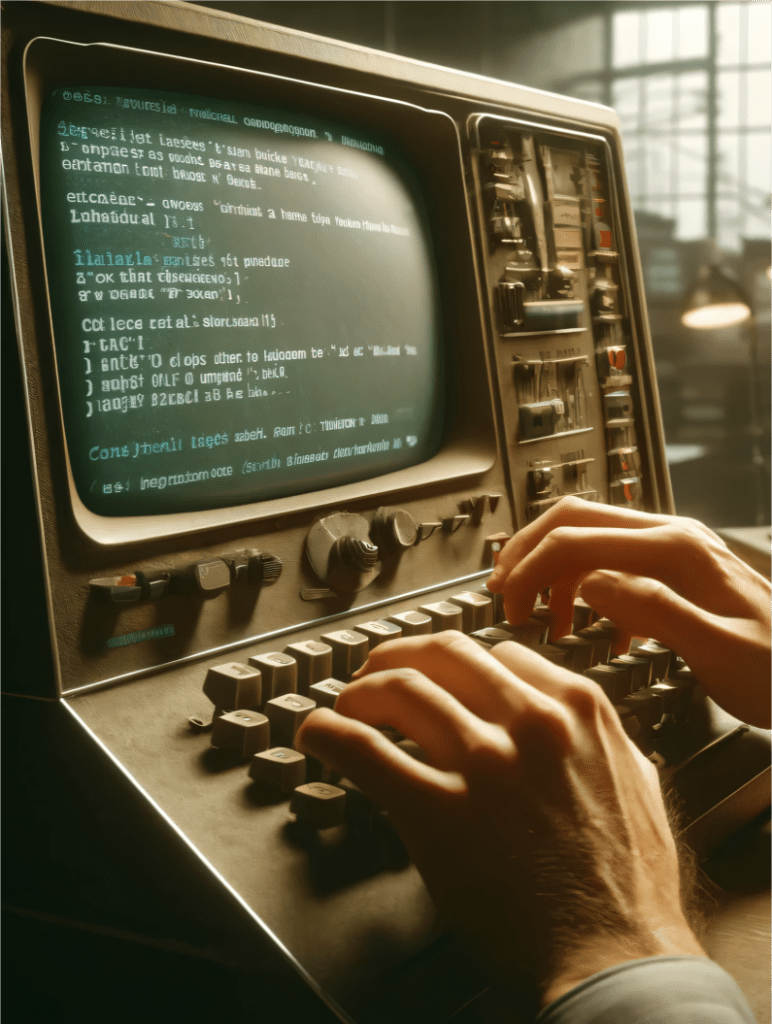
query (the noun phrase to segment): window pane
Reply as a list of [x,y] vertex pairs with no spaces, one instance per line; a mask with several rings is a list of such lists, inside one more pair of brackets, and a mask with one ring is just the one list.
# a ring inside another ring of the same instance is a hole
[[757,127],[766,127],[770,125],[772,106],[770,94],[772,83],[769,71],[765,70],[747,72],[746,100],[747,104],[747,110],[745,122],[748,126]]
[[672,192],[671,181],[671,151],[672,141],[670,137],[651,136],[647,141],[646,151],[647,161],[647,169],[646,186],[648,193],[656,195],[667,195]]
[[707,11],[705,5],[691,4],[679,7],[677,17],[677,49],[676,56],[681,59],[694,58],[706,56],[708,51],[708,26]]
[[767,2],[755,2],[746,5],[747,9],[748,29],[748,46],[747,55],[748,63],[765,63],[769,64],[772,59],[772,5]]
[[760,202],[767,212],[769,208],[770,178],[772,173],[770,167],[772,159],[770,136],[766,133],[750,133],[747,137],[747,174],[748,186],[752,190],[750,198],[752,203]]
[[676,112],[678,126],[682,129],[698,129],[703,131],[707,130],[707,74],[703,72],[684,73],[677,77],[678,98]]
[[740,61],[740,4],[736,3],[723,2],[717,5],[717,57],[719,65],[738,65]]
[[644,62],[653,63],[672,60],[673,54],[673,11],[669,9],[661,10],[654,9],[646,12],[645,17],[645,47]]
[[612,104],[620,118],[623,134],[627,131],[633,131],[638,128],[639,105],[639,78],[621,79],[613,83]]
[[637,196],[645,191],[645,186],[641,174],[641,166],[645,159],[646,150],[645,145],[645,140],[635,137],[623,142],[624,155],[628,185],[631,197]]
[[669,127],[675,114],[673,89],[674,85],[674,75],[651,75],[644,81],[645,89],[645,125],[651,131],[656,131],[660,129]]
[[717,134],[718,170],[717,193],[736,193],[740,186],[740,149],[742,137],[735,133],[724,133]]
[[743,217],[737,199],[722,199],[717,202],[717,242],[720,247],[735,250],[740,249],[740,239],[743,228]]
[[770,230],[770,213],[768,208],[757,212],[747,210],[743,230],[743,237],[748,238],[769,238]]
[[603,86],[601,82],[597,80],[588,80],[586,81],[574,83],[571,88],[570,93],[574,97],[592,102],[603,103]]
[[724,72],[717,75],[718,99],[718,121],[719,127],[737,127],[739,123],[740,91],[740,76],[738,72]]
[[679,192],[683,194],[705,193],[707,183],[707,169],[708,157],[706,136],[694,136],[681,139],[678,145],[678,170]]
[[676,237],[682,240],[706,238],[706,203],[704,199],[687,199],[677,202],[677,216]]
[[614,14],[613,21],[613,66],[618,67],[630,66],[640,63],[639,54],[639,33],[640,17],[637,12],[623,12]]

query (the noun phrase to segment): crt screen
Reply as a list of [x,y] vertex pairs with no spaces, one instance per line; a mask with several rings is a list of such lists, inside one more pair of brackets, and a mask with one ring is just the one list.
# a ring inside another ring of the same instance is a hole
[[105,517],[212,509],[305,492],[373,477],[422,462],[437,451],[442,423],[438,310],[433,258],[423,206],[409,170],[388,142],[355,126],[323,121],[295,112],[151,91],[71,88],[53,90],[44,107],[41,129],[41,196],[47,269],[66,439],[76,488],[86,508]]

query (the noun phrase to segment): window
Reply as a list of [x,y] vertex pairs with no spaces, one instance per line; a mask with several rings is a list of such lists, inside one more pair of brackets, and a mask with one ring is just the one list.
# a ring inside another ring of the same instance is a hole
[[722,249],[740,251],[743,237],[768,237],[770,222],[770,120],[770,61],[772,57],[772,4],[765,2],[724,2],[675,4],[671,7],[610,8],[605,25],[609,40],[605,70],[554,82],[551,88],[584,98],[600,98],[615,107],[620,117],[633,209],[674,219],[674,237],[682,242],[711,236]]

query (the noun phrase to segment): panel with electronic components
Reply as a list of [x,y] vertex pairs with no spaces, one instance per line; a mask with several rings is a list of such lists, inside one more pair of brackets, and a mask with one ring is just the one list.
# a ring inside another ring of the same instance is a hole
[[472,133],[479,215],[490,318],[517,511],[521,524],[532,520],[566,494],[633,508],[645,508],[638,440],[634,356],[626,298],[626,276],[618,239],[618,217],[607,143],[597,136],[555,130],[507,119],[483,115],[475,120]]

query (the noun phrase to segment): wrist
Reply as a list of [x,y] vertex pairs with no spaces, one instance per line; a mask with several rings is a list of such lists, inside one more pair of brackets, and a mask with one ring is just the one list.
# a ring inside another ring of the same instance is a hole
[[606,934],[589,937],[584,941],[578,940],[569,950],[565,950],[554,968],[545,979],[541,987],[540,1010],[545,1008],[585,980],[600,972],[623,963],[658,956],[708,956],[687,924],[683,922],[660,928],[653,932],[641,931],[630,935]]

